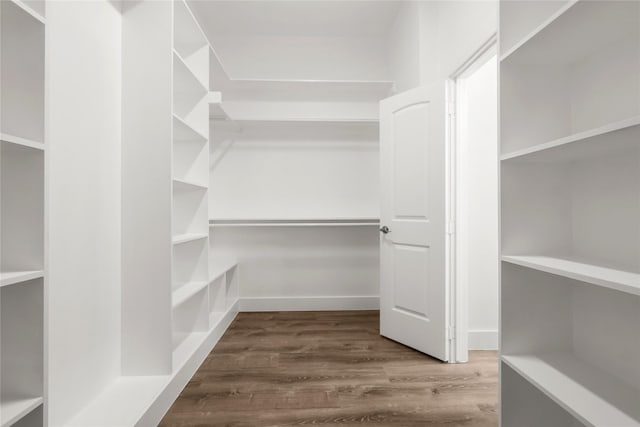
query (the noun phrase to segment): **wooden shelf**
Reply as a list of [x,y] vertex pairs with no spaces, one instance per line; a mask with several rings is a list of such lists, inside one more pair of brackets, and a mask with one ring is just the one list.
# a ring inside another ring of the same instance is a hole
[[174,189],[185,191],[191,191],[195,190],[199,191],[208,189],[207,185],[198,184],[194,182],[182,179],[173,178]]
[[209,283],[213,282],[219,278],[227,272],[236,267],[238,263],[235,258],[227,257],[214,257],[214,262],[210,263],[209,270]]
[[4,271],[0,272],[0,287],[5,286],[11,285],[35,279],[41,278],[45,275],[43,270],[33,270],[31,271]]
[[559,258],[540,256],[502,256],[502,260],[509,263],[581,281],[635,295],[640,295],[640,274],[613,269]]
[[[627,35],[633,36],[638,24],[638,15],[636,2],[620,2],[617,7],[613,7],[605,1],[586,1],[570,0],[554,14],[500,57],[501,62],[512,61],[525,64],[569,64],[594,52],[600,51],[610,44]],[[585,21],[591,24],[584,25]]]
[[0,134],[0,139],[1,141],[39,150],[45,151],[46,147],[44,143],[23,138],[7,134]]
[[173,118],[173,138],[174,142],[196,142],[203,143],[208,141],[208,137],[197,130],[180,117],[174,113]]
[[175,245],[182,244],[199,240],[206,239],[208,236],[208,234],[182,234],[173,237],[173,244]]
[[311,226],[315,227],[320,226],[378,226],[380,221],[378,218],[311,218],[307,219],[210,219],[210,227],[298,227]]
[[19,398],[8,396],[9,397],[3,395],[3,399],[0,403],[0,426],[2,427],[11,426],[43,404],[43,397]]
[[[501,156],[502,161],[514,159],[533,160],[557,160],[570,159],[570,155],[558,156],[557,153],[559,148],[590,150],[586,145],[591,145],[591,155],[598,155],[604,152],[609,152],[614,148],[621,145],[632,148],[636,148],[640,147],[640,116],[637,116],[612,123],[596,128],[523,149],[512,152]],[[624,140],[622,142],[612,141],[612,137],[617,137]],[[596,147],[597,144],[602,144],[601,148]]]
[[172,292],[172,305],[174,308],[180,305],[204,289],[208,286],[208,282],[189,282]]
[[638,402],[640,398],[640,390],[636,389],[616,378],[595,367],[582,362],[570,353],[558,353],[546,355],[503,355],[502,360],[508,365],[568,412],[588,426],[637,426],[640,422],[640,406]]

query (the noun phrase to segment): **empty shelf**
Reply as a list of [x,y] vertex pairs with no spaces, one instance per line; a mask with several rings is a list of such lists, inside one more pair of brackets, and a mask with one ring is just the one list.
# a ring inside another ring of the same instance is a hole
[[536,387],[579,420],[589,426],[637,426],[640,422],[640,390],[636,389],[620,380],[596,368],[581,361],[569,353],[560,353],[545,355],[532,355],[502,356],[502,360]]
[[45,144],[41,142],[27,139],[7,134],[0,134],[0,139],[1,141],[23,146],[39,150],[45,150]]
[[235,258],[227,257],[214,257],[214,261],[210,264],[209,269],[209,281],[212,282],[233,268],[237,266],[237,261]]
[[186,243],[198,240],[205,239],[208,237],[208,234],[182,234],[173,237],[173,243],[174,245]]
[[4,271],[0,272],[0,287],[14,284],[43,277],[45,273],[41,270],[35,270],[31,271]]
[[607,268],[595,265],[582,263],[559,258],[540,256],[503,256],[501,260],[514,264],[573,279],[616,290],[636,295],[640,295],[640,274]]
[[175,189],[180,190],[187,190],[185,191],[194,190],[207,190],[208,188],[207,186],[182,179],[175,178],[173,179],[174,187]]
[[[637,147],[637,142],[640,137],[640,115],[571,135],[555,140],[505,154],[500,157],[502,161],[514,159],[557,160],[567,159],[572,160],[571,152],[564,156],[558,156],[557,151],[561,148],[574,151],[574,156],[580,154],[575,150],[589,151],[596,156],[612,150],[627,147]],[[600,151],[596,145],[601,145]]]
[[3,396],[3,400],[0,404],[0,412],[1,416],[0,421],[0,425],[3,427],[12,425],[37,408],[43,403],[43,397],[27,398],[21,398],[7,397]]
[[190,67],[178,52],[174,49],[174,73],[176,81],[175,82],[177,92],[181,93],[192,94],[199,97],[203,97],[208,91],[208,89],[203,82],[199,79],[194,71]]
[[199,142],[206,142],[208,139],[208,137],[197,130],[178,115],[174,114],[173,117],[173,136],[174,142],[186,142],[190,141]]
[[206,282],[189,282],[176,289],[172,294],[172,306],[175,307],[181,304],[189,299],[195,295],[199,292],[207,287],[208,283]]

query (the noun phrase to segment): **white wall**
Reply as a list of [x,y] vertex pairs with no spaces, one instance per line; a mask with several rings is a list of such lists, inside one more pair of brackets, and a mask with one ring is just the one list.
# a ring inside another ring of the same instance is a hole
[[121,23],[120,14],[112,2],[104,1],[87,2],[48,2],[47,6],[48,112],[49,138],[48,186],[49,208],[48,237],[48,287],[46,321],[48,332],[48,408],[51,426],[62,425],[120,373],[120,117]]
[[457,180],[457,240],[456,277],[460,286],[468,290],[469,349],[496,349],[498,344],[498,174],[497,103],[497,58],[493,57],[478,69],[458,81],[459,95],[458,99]]
[[421,50],[419,2],[414,1],[402,2],[389,33],[387,45],[388,59],[391,78],[396,84],[396,91],[401,92],[420,85],[420,48]]
[[261,35],[241,36],[216,36],[211,40],[217,52],[223,60],[226,71],[235,79],[277,79],[326,80],[389,80],[389,74],[383,37],[367,37],[287,36]]

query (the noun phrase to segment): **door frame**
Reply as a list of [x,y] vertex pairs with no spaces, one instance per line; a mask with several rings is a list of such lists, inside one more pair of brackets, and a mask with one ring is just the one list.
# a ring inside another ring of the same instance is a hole
[[458,282],[456,271],[458,250],[456,228],[456,222],[457,210],[456,206],[457,188],[457,152],[459,128],[460,122],[456,119],[459,115],[459,106],[457,102],[459,81],[474,72],[483,65],[497,53],[497,33],[494,32],[478,49],[450,74],[446,81],[446,157],[447,161],[446,170],[447,179],[446,204],[448,213],[447,246],[448,255],[447,278],[449,293],[449,322],[450,326],[449,341],[449,363],[463,363],[468,361],[468,308],[468,290],[466,283]]

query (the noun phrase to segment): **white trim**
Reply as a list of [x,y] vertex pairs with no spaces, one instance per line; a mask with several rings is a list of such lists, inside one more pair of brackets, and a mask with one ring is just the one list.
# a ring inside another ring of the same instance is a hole
[[497,329],[493,330],[468,330],[468,350],[497,350],[499,341],[498,336],[498,330]]
[[[497,33],[493,33],[487,40],[456,69],[450,75],[446,82],[447,88],[446,100],[447,110],[447,163],[448,172],[447,187],[447,206],[448,218],[456,224],[456,186],[457,167],[456,162],[458,123],[456,119],[458,107],[457,103],[458,93],[458,83],[466,76],[472,73],[498,53],[497,44],[498,40]],[[447,235],[449,251],[447,266],[449,301],[449,327],[457,332],[450,341],[449,355],[450,353],[449,363],[463,363],[468,361],[468,352],[471,347],[471,339],[477,339],[468,328],[468,290],[464,283],[459,283],[456,276],[457,236],[455,232]],[[496,335],[496,349],[498,339]]]
[[281,311],[323,311],[346,310],[379,310],[379,296],[336,296],[332,297],[241,297],[239,308],[240,312]]

